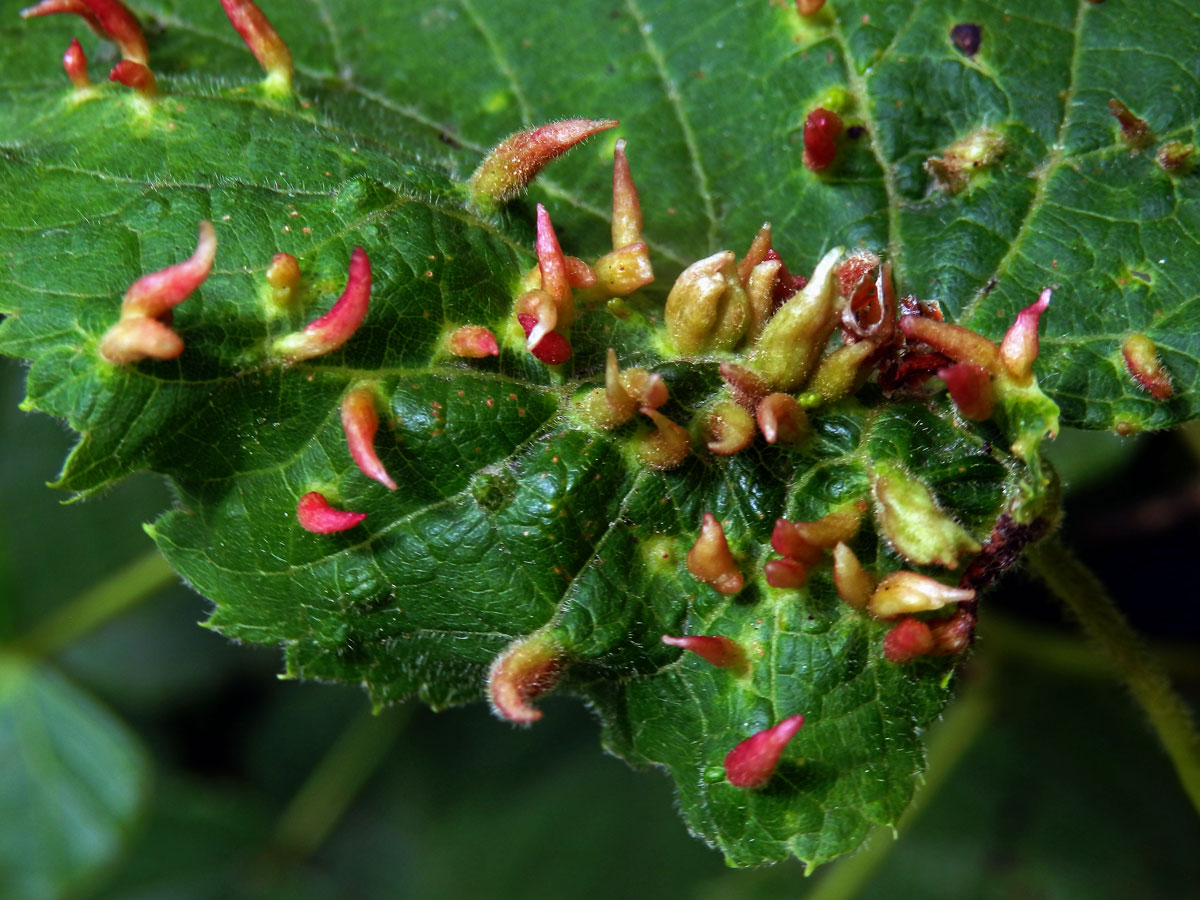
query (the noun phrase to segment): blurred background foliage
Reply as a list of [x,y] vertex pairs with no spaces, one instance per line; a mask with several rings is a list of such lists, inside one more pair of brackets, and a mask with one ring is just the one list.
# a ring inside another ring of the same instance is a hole
[[[552,698],[538,726],[524,731],[496,721],[481,704],[436,715],[409,703],[373,717],[363,694],[349,688],[278,681],[279,654],[231,644],[198,626],[209,604],[169,576],[140,528],[171,503],[170,491],[154,477],[138,477],[89,502],[61,505],[65,497],[47,488],[72,440],[58,422],[20,412],[22,372],[16,363],[0,359],[0,704],[0,898],[115,900],[435,898],[820,898],[1200,898],[1200,823],[1138,710],[1033,577],[1016,572],[984,601],[977,651],[958,681],[960,697],[931,736],[931,769],[898,839],[878,832],[864,851],[806,877],[798,864],[738,872],[685,832],[665,776],[635,771],[597,750],[597,725],[577,700]],[[1065,538],[1100,575],[1193,706],[1200,694],[1200,579],[1194,568],[1200,541],[1200,431],[1121,438],[1104,434],[1065,433],[1052,450],[1068,486]]]

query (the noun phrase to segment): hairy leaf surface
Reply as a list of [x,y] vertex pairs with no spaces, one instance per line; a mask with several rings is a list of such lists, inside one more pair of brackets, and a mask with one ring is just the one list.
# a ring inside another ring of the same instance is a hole
[[[740,865],[795,855],[813,865],[853,849],[873,823],[895,823],[922,767],[921,734],[947,701],[952,658],[894,666],[879,651],[887,625],[843,605],[822,562],[801,591],[769,588],[761,574],[775,517],[810,520],[869,498],[877,465],[902,465],[980,542],[1003,512],[1044,513],[1046,483],[1005,451],[1015,435],[958,419],[943,399],[887,399],[874,389],[813,414],[814,437],[794,450],[758,444],[729,458],[705,452],[699,425],[721,386],[715,354],[671,359],[658,332],[666,288],[684,265],[721,248],[742,252],[765,218],[793,272],[806,272],[830,246],[869,247],[893,261],[899,285],[996,340],[1045,285],[1055,285],[1035,372],[1070,424],[1133,430],[1168,426],[1196,416],[1200,311],[1197,179],[1160,168],[1154,151],[1161,141],[1194,139],[1197,15],[1176,4],[1149,15],[1124,2],[927,5],[837,2],[807,21],[789,3],[572,3],[569,29],[559,8],[515,3],[270,3],[265,8],[297,57],[297,98],[273,96],[216,3],[138,3],[163,96],[149,103],[106,81],[85,97],[73,94],[57,62],[71,35],[80,34],[99,83],[115,51],[62,17],[20,22],[16,3],[0,3],[0,312],[0,350],[30,360],[27,406],[65,418],[82,436],[58,484],[85,495],[145,467],[170,477],[180,502],[148,530],[183,577],[216,603],[210,625],[236,639],[284,646],[289,675],[363,683],[378,704],[416,694],[436,708],[480,698],[489,663],[515,639],[545,628],[566,648],[564,686],[596,705],[608,747],[627,759],[671,770],[689,826]],[[623,318],[589,307],[572,330],[573,361],[553,372],[526,353],[511,307],[533,253],[531,203],[485,218],[468,207],[463,183],[489,146],[520,127],[573,115],[619,116],[623,123],[553,165],[532,193],[551,210],[566,252],[591,259],[606,251],[612,135],[626,136],[658,279]],[[201,218],[214,222],[220,244],[212,277],[173,314],[187,351],[175,361],[112,367],[95,350],[135,278],[186,257]],[[649,419],[602,432],[578,414],[578,399],[601,381],[605,348],[664,375],[672,395],[663,412],[692,428],[695,451],[681,467],[660,473],[636,460]],[[367,249],[375,274],[369,317],[342,350],[288,367],[270,359],[269,343],[327,310],[344,285],[351,248]],[[797,712],[807,720],[768,787],[750,793],[727,782],[721,762],[738,741]],[[377,448],[400,491],[367,480],[351,461],[337,410],[344,393],[365,381],[386,401]],[[709,511],[721,519],[748,586],[732,599],[691,578],[683,561]],[[818,177],[801,165],[803,120],[818,104],[840,104],[849,129],[834,168]],[[933,185],[925,163],[985,127],[1000,147],[953,192]],[[1176,384],[1170,400],[1153,400],[1126,373],[1119,347],[1133,331],[1151,336]],[[749,651],[750,673],[739,677],[661,643],[662,634],[726,634]],[[295,523],[296,499],[314,489],[369,517],[344,534],[311,535]],[[487,324],[501,340],[500,357],[470,362],[447,355],[443,337],[461,324]],[[290,309],[273,307],[263,271],[280,250],[299,258],[303,281]],[[868,517],[853,547],[878,576],[905,565]],[[1132,154],[1105,102],[1115,96],[1148,121],[1157,143]],[[959,22],[982,26],[979,52],[968,58],[949,35]]]

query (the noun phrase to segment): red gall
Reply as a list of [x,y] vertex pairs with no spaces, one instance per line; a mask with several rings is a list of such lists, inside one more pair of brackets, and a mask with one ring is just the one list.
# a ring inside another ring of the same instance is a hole
[[937,375],[946,383],[949,394],[959,412],[966,418],[975,421],[983,421],[991,418],[994,410],[995,397],[990,374],[983,367],[970,363],[957,363],[938,370]]
[[134,90],[144,98],[151,99],[157,96],[157,85],[153,74],[147,66],[129,59],[123,59],[115,64],[109,74],[110,81],[119,83]]
[[739,644],[728,637],[720,636],[686,636],[676,637],[664,634],[661,639],[664,644],[677,647],[695,654],[714,666],[744,672],[748,667],[748,660],[745,652]]
[[724,765],[728,781],[736,787],[750,789],[762,787],[770,780],[787,745],[803,725],[804,719],[803,715],[793,715],[783,720],[773,727],[757,733],[738,744],[725,758]]
[[841,117],[835,112],[822,108],[817,108],[808,114],[803,127],[804,150],[802,159],[805,166],[813,172],[824,172],[833,162],[837,153],[837,138],[841,135],[844,126]]
[[905,664],[921,656],[927,655],[933,651],[935,643],[930,627],[922,621],[911,616],[904,616],[886,634],[883,641],[883,654],[889,661],[898,664]]
[[316,491],[305,493],[299,500],[297,506],[297,520],[301,527],[310,532],[320,534],[336,533],[351,529],[364,520],[368,514],[334,509],[323,494]]
[[87,69],[87,59],[82,47],[77,39],[72,38],[71,42],[64,54],[63,59],[64,68],[73,85],[78,91],[91,86],[91,81]]
[[798,559],[787,557],[780,559],[770,560],[765,563],[763,568],[765,580],[771,587],[783,589],[792,589],[802,587],[806,582],[808,575],[808,567]]
[[116,0],[42,0],[44,1],[21,11],[20,15],[25,18],[61,13],[75,14],[81,17],[96,34],[117,44],[124,59],[138,63],[144,66],[148,65],[148,51],[144,37],[136,19],[124,5]]

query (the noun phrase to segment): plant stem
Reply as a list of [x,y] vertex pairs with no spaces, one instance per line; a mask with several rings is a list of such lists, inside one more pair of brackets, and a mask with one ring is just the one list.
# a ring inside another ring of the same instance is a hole
[[1066,549],[1056,537],[1045,540],[1030,550],[1029,557],[1035,569],[1049,587],[1068,607],[1090,638],[1097,642],[1122,677],[1145,712],[1172,762],[1183,787],[1196,809],[1200,812],[1200,736],[1187,706],[1173,690],[1165,673],[1132,630],[1095,575]]
[[868,837],[862,850],[835,863],[806,896],[806,900],[850,900],[858,895],[882,865],[898,842],[896,836],[910,828],[923,810],[946,782],[958,763],[985,728],[992,710],[992,683],[989,664],[985,662],[974,670],[983,677],[950,705],[942,721],[930,734],[925,782],[895,827],[876,826]]
[[128,611],[178,578],[158,550],[152,550],[122,567],[99,584],[80,594],[34,626],[30,632],[15,643],[14,650],[40,658],[56,656],[77,640]]
[[398,709],[386,711],[378,716],[365,712],[348,725],[319,762],[279,818],[274,832],[273,849],[293,860],[308,856],[322,844],[362,788],[383,761],[411,714],[411,703]]

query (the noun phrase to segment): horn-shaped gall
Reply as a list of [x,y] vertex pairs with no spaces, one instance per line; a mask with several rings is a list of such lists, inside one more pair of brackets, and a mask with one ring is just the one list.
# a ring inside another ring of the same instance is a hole
[[759,429],[768,443],[792,444],[801,441],[811,430],[806,412],[791,395],[777,392],[766,395],[756,407],[756,419]]
[[619,367],[617,355],[613,348],[609,348],[606,355],[605,376],[605,386],[589,392],[581,401],[580,412],[596,427],[607,429],[618,427],[632,419],[641,404],[627,389]]
[[157,96],[157,85],[153,74],[149,68],[145,65],[129,59],[122,59],[115,64],[109,74],[110,81],[119,83],[134,90],[145,99],[151,99]]
[[1147,122],[1130,111],[1124,103],[1115,98],[1110,98],[1107,103],[1110,113],[1118,120],[1121,130],[1122,138],[1131,149],[1137,150],[1145,147],[1154,141],[1154,135]]
[[450,333],[446,339],[447,349],[453,356],[476,359],[499,355],[499,348],[497,340],[494,334],[489,328],[479,325],[464,325]]
[[293,59],[288,47],[253,0],[221,0],[225,13],[236,30],[268,75],[268,84],[290,92],[293,76]]
[[611,234],[613,250],[596,261],[595,267],[598,284],[609,297],[624,297],[652,282],[654,277],[647,246],[642,239],[642,216],[639,198],[632,176],[625,151],[626,141],[619,138],[614,149],[614,166],[612,182],[612,217]]
[[818,107],[808,114],[803,127],[803,135],[804,149],[802,159],[805,166],[813,172],[824,172],[833,162],[837,153],[837,139],[841,134],[844,127],[841,117],[834,111]]
[[116,365],[125,365],[141,361],[148,358],[166,360],[178,357],[184,350],[184,342],[170,327],[154,318],[140,315],[135,315],[120,320],[109,329],[102,338],[97,349],[101,357]]
[[994,410],[995,394],[988,371],[980,366],[970,363],[957,363],[938,370],[937,375],[946,383],[950,396],[961,415],[973,421],[983,421],[991,418]]
[[684,636],[676,637],[663,634],[662,643],[694,653],[712,665],[744,673],[748,668],[748,659],[744,650],[738,643],[725,636]]
[[941,509],[931,490],[923,481],[894,464],[881,462],[876,465],[872,486],[877,521],[880,530],[897,552],[913,563],[921,565],[940,565],[950,569],[957,568],[959,555],[979,553],[981,545],[953,519]]
[[1038,300],[1018,313],[1013,325],[1007,331],[1000,345],[1000,360],[1006,371],[1018,385],[1025,386],[1032,381],[1032,366],[1039,352],[1038,327],[1042,313],[1049,307],[1052,292],[1051,288],[1045,288],[1041,293]]
[[188,260],[140,277],[129,287],[122,301],[120,321],[105,334],[97,348],[101,356],[114,364],[127,364],[147,358],[170,359],[179,356],[183,350],[183,342],[171,328],[159,319],[184,300],[204,282],[210,273],[217,247],[217,239],[212,224],[205,219],[199,223],[197,248]]
[[927,624],[912,616],[904,616],[886,634],[883,641],[883,654],[891,663],[905,664],[921,656],[928,655],[934,650],[935,642],[930,628]]
[[711,411],[705,424],[705,430],[708,437],[707,446],[710,451],[719,455],[731,455],[739,452],[749,446],[753,440],[756,432],[755,418],[741,406],[731,400],[719,401]]
[[736,346],[745,331],[748,319],[748,299],[736,274],[735,255],[730,251],[722,251],[694,263],[682,272],[669,292],[665,309],[665,323],[673,344],[681,353],[690,354],[713,350],[731,350]]
[[368,311],[372,282],[372,273],[369,259],[362,247],[358,246],[353,251],[349,262],[347,283],[343,293],[327,313],[311,322],[302,330],[278,338],[273,345],[273,354],[284,362],[295,362],[310,359],[333,351],[345,344],[360,326]]
[[321,534],[337,533],[351,529],[363,521],[368,514],[334,509],[321,492],[312,491],[303,495],[299,500],[297,506],[297,520],[301,527],[310,532]]
[[866,609],[879,619],[891,619],[899,616],[939,609],[950,603],[972,601],[975,597],[975,590],[949,586],[932,578],[910,571],[896,571],[885,576],[871,596]]
[[828,404],[837,401],[851,392],[859,382],[860,378],[865,378],[868,373],[867,362],[879,348],[871,341],[866,340],[841,347],[822,359],[806,388],[806,392],[819,398],[821,402]]
[[543,205],[539,203],[537,207],[536,243],[535,244],[541,281],[541,289],[552,297],[557,308],[558,327],[569,328],[575,318],[573,297],[567,270],[567,265],[549,215]]
[[64,54],[63,59],[64,69],[76,90],[81,90],[90,87],[92,83],[87,70],[87,58],[77,38],[73,38]]
[[732,399],[749,411],[754,411],[769,391],[767,385],[756,373],[745,367],[729,362],[720,362],[719,371],[729,389]]
[[489,212],[494,211],[502,204],[520,195],[539,172],[550,162],[590,136],[618,125],[618,120],[594,120],[578,118],[554,122],[532,129],[515,133],[503,141],[491,151],[468,181],[469,196],[475,206]]
[[75,14],[81,17],[96,34],[117,44],[124,59],[148,66],[148,51],[144,37],[135,17],[119,0],[44,0],[34,6],[22,10],[20,15],[25,18],[61,13]]
[[864,610],[876,588],[875,580],[862,565],[854,551],[844,542],[839,542],[833,549],[833,566],[832,571],[835,588],[840,599],[853,609]]
[[1000,349],[994,342],[967,328],[919,315],[904,315],[899,320],[899,327],[907,338],[927,344],[956,362],[975,364],[995,374],[1001,372]]
[[611,234],[613,250],[621,248],[642,240],[642,214],[637,190],[633,180],[625,150],[626,142],[623,138],[616,141],[614,149],[614,165],[612,181],[612,192],[613,196]]
[[687,430],[650,406],[641,406],[638,411],[651,419],[655,426],[655,430],[640,438],[636,451],[640,461],[653,468],[664,470],[674,468],[682,464],[690,451],[690,439]]
[[752,272],[761,263],[766,260],[768,252],[772,249],[772,226],[770,222],[764,222],[760,228],[743,258],[738,264],[738,274],[743,286],[747,286]]
[[744,581],[730,550],[720,521],[712,513],[704,513],[700,534],[686,556],[686,565],[689,573],[699,580],[711,585],[719,593],[730,595],[736,594],[742,589]]
[[529,702],[553,689],[560,679],[565,661],[564,649],[557,639],[545,632],[539,632],[515,641],[495,659],[489,670],[488,691],[492,709],[498,716],[512,722],[526,724],[539,720],[544,714]]
[[1143,333],[1136,333],[1126,338],[1122,345],[1122,353],[1126,369],[1141,387],[1157,400],[1165,400],[1171,397],[1174,391],[1171,375],[1163,364],[1153,341]]
[[860,529],[862,512],[857,506],[851,506],[826,515],[817,520],[792,522],[782,519],[777,520],[776,527],[779,543],[775,543],[776,538],[773,534],[773,545],[778,552],[802,558],[802,554],[781,548],[807,546],[818,550],[832,547],[839,543],[851,540]]
[[795,391],[806,382],[828,340],[836,321],[837,282],[835,268],[843,250],[839,247],[829,251],[818,264],[811,279],[802,290],[795,294],[771,317],[751,352],[750,366],[772,390]]
[[379,425],[375,394],[369,387],[351,389],[344,397],[341,406],[341,419],[351,457],[364,475],[384,485],[390,490],[397,490],[397,485],[389,475],[376,452],[374,444]]
[[750,789],[759,788],[770,780],[787,745],[803,725],[804,719],[803,715],[793,715],[783,720],[773,727],[757,733],[737,745],[725,758],[724,764],[727,780],[736,787]]

